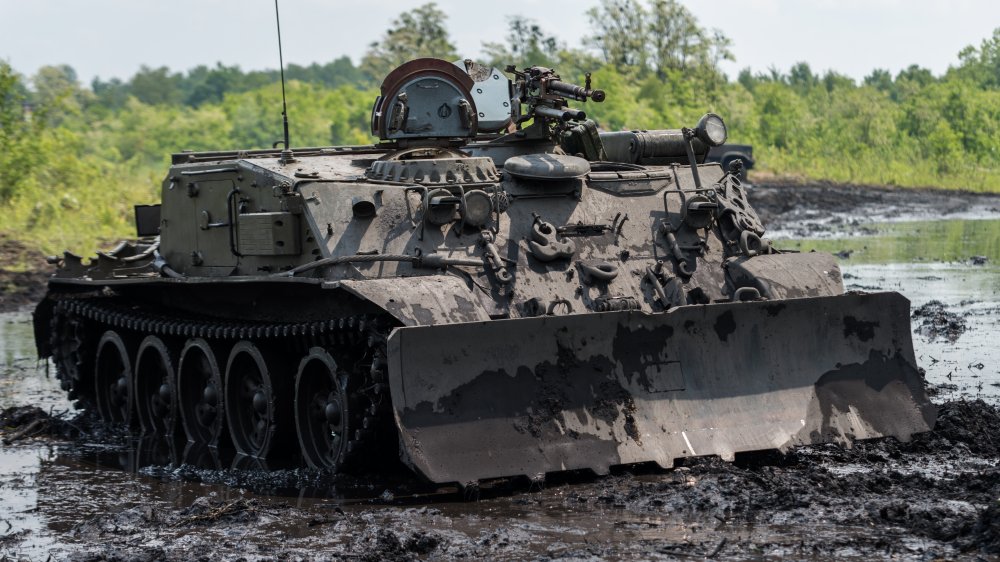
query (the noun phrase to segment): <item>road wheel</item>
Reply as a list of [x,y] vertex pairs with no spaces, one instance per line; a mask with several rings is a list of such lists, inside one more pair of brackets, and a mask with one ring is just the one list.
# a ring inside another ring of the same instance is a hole
[[109,423],[122,424],[128,426],[132,423],[132,386],[133,376],[129,350],[125,340],[114,330],[104,332],[98,342],[95,364],[95,391],[99,413],[103,420]]
[[294,406],[296,426],[301,451],[306,462],[313,468],[339,470],[346,459],[349,437],[354,429],[350,424],[352,410],[348,397],[348,375],[338,369],[337,363],[327,351],[319,347],[310,349],[309,353],[301,360],[296,377]]
[[188,341],[181,352],[178,370],[178,388],[180,418],[188,441],[204,446],[218,446],[223,439],[229,440],[225,430],[225,403],[223,389],[223,379],[215,351],[205,340],[199,338]]
[[290,405],[281,401],[291,401],[289,396],[283,392],[287,378],[280,370],[283,362],[272,356],[270,361],[266,360],[265,355],[259,348],[249,341],[241,341],[235,345],[229,356],[225,378],[225,412],[233,443],[239,452],[250,457],[265,458],[286,448],[292,431],[292,420],[285,414]]
[[136,400],[136,410],[142,432],[149,435],[170,436],[175,432],[177,416],[177,398],[173,354],[159,337],[149,335],[140,344],[135,365],[134,389]]

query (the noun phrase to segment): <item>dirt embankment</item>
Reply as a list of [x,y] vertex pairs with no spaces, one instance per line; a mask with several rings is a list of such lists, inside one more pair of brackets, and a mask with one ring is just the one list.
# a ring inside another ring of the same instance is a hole
[[793,222],[805,216],[832,214],[851,214],[862,220],[875,216],[889,220],[901,216],[925,217],[930,219],[971,212],[1000,214],[1000,194],[926,188],[900,188],[818,182],[800,183],[794,180],[774,178],[759,179],[748,193],[748,198],[762,220],[769,229],[784,227],[786,222]]
[[0,236],[0,312],[8,312],[37,302],[44,296],[46,283],[52,272],[52,266],[47,265],[44,257],[41,253],[28,249],[23,243]]

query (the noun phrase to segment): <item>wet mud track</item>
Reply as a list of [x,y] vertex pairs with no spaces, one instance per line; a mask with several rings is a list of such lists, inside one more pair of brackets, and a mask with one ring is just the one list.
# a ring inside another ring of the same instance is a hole
[[[57,535],[51,551],[58,560],[195,560],[199,559],[360,560],[457,559],[664,559],[711,558],[749,560],[774,557],[816,559],[884,559],[985,558],[1000,555],[1000,409],[978,400],[942,404],[937,429],[906,444],[887,439],[856,444],[851,450],[829,445],[741,456],[733,464],[710,458],[693,460],[668,472],[640,467],[602,478],[568,474],[551,479],[542,490],[517,483],[486,490],[477,502],[447,490],[417,490],[395,483],[338,483],[305,471],[279,471],[256,478],[249,472],[146,468],[134,473],[102,467],[90,433],[98,429],[86,419],[50,420],[42,410],[6,410],[0,417],[7,438],[34,424],[34,436],[20,435],[11,446],[29,448],[46,441],[58,450],[46,459],[34,478],[4,480],[7,495],[24,485],[36,489],[38,509],[50,514],[49,528],[0,535],[0,552],[17,553],[19,544],[31,544],[38,532]],[[312,484],[311,494],[360,491],[376,497],[361,500],[285,495],[294,485]],[[81,480],[73,473],[89,470],[92,475]]]
[[[0,560],[264,560],[559,559],[582,560],[941,559],[988,560],[1000,558],[1000,367],[992,340],[1000,328],[1000,303],[991,271],[972,264],[921,264],[919,271],[854,264],[844,261],[848,290],[898,289],[913,300],[914,343],[940,414],[936,429],[905,444],[889,439],[858,443],[851,450],[829,445],[741,456],[733,464],[710,458],[691,460],[669,472],[641,466],[619,469],[609,477],[569,474],[550,476],[542,487],[519,481],[497,483],[474,498],[453,489],[428,489],[389,474],[357,482],[299,469],[261,471],[228,458],[196,458],[174,444],[136,444],[89,418],[72,414],[53,380],[34,361],[26,315],[4,315],[0,323],[0,476]],[[857,193],[818,185],[801,189],[764,186],[750,192],[772,230],[820,236],[844,223],[874,224],[871,216],[893,215],[888,220],[922,217],[945,202],[954,214],[989,215],[993,198],[933,193],[911,197],[859,188]]]

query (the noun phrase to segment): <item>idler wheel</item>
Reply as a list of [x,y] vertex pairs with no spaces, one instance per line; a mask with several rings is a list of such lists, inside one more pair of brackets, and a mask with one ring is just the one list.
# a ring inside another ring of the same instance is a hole
[[217,446],[230,439],[225,431],[225,403],[223,389],[223,378],[219,366],[215,350],[202,338],[188,340],[181,352],[178,370],[177,386],[180,418],[188,441],[203,446]]
[[129,426],[132,422],[133,374],[129,351],[125,341],[117,332],[110,330],[103,333],[98,343],[95,364],[95,392],[99,415],[105,422]]
[[235,345],[229,356],[225,378],[225,411],[231,437],[238,452],[250,457],[263,458],[277,454],[287,446],[291,431],[291,421],[287,415],[287,408],[290,397],[282,392],[286,377],[279,370],[283,362],[276,357],[265,358],[265,354],[251,342],[241,341]]
[[136,409],[143,434],[165,436],[174,434],[177,420],[177,397],[175,379],[175,362],[172,358],[173,354],[159,337],[150,335],[146,337],[140,344],[135,367],[134,385],[136,400]]
[[53,316],[51,341],[52,357],[56,365],[57,373],[62,389],[68,392],[68,398],[81,401],[85,405],[91,405],[95,403],[93,374],[95,366],[87,360],[93,343],[93,336],[89,333],[85,324],[77,319],[58,313]]
[[323,348],[315,347],[300,362],[296,377],[295,392],[295,418],[300,448],[307,463],[314,468],[338,470],[344,463],[348,448],[349,437],[354,429],[350,423],[350,409],[347,390],[348,378],[346,374],[339,371],[336,361]]

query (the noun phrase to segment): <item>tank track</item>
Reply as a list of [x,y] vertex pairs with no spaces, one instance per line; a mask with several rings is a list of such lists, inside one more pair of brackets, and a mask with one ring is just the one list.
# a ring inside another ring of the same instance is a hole
[[297,363],[297,357],[316,346],[326,349],[339,360],[347,360],[351,382],[349,388],[353,430],[348,437],[345,456],[338,465],[342,467],[358,468],[366,464],[365,459],[376,459],[396,448],[386,373],[386,339],[395,321],[387,314],[361,314],[297,323],[248,322],[201,318],[145,309],[140,305],[116,297],[49,294],[55,301],[51,323],[50,342],[58,378],[64,390],[84,408],[94,405],[91,374],[98,336],[107,329],[140,337],[151,335],[172,338],[201,338],[209,342],[233,343],[243,340],[274,347],[290,354],[289,359]]
[[251,339],[256,340],[298,338],[303,341],[332,344],[352,343],[344,339],[363,333],[380,319],[385,319],[384,315],[354,315],[301,323],[262,323],[223,321],[212,319],[203,319],[143,311],[133,305],[110,298],[96,298],[61,300],[56,303],[55,313],[81,317],[114,328],[161,336],[184,337],[198,337],[213,340]]

